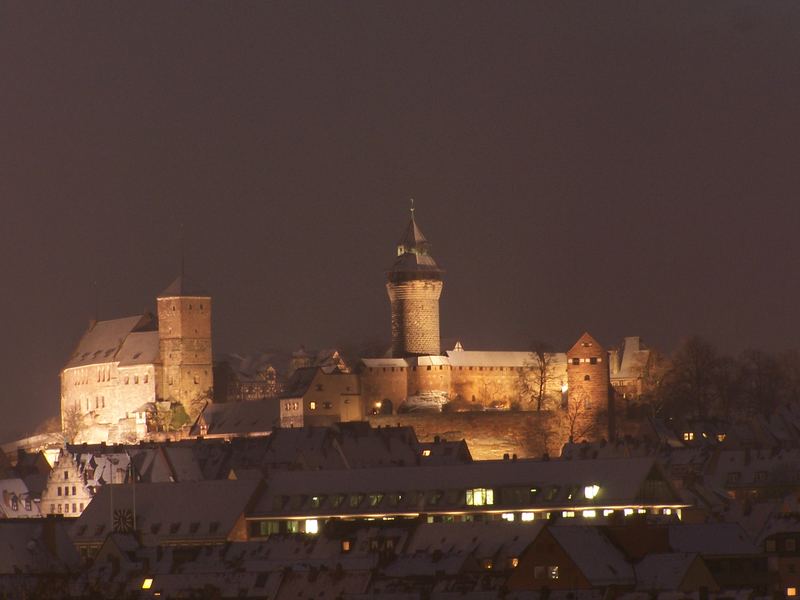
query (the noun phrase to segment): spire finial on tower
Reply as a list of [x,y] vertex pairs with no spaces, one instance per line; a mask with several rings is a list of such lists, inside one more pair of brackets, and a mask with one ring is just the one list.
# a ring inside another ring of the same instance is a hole
[[184,279],[185,263],[185,248],[184,229],[184,225],[182,221],[179,228],[180,232],[180,277],[182,281]]
[[415,215],[415,211],[414,200],[413,198],[410,198],[410,211],[412,219],[413,219]]

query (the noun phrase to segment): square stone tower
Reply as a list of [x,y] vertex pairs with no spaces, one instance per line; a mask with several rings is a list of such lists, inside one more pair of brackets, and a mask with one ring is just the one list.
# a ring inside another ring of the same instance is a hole
[[579,441],[583,438],[595,439],[605,435],[613,438],[613,407],[610,402],[609,387],[610,383],[608,351],[588,333],[584,333],[567,353],[568,404],[567,410],[572,420],[572,434],[579,438],[573,441]]
[[443,270],[439,268],[430,253],[430,245],[417,225],[413,207],[411,211],[411,219],[402,238],[397,246],[397,259],[387,274],[387,291],[391,305],[392,327],[392,356],[398,358],[413,356],[440,354],[439,301],[443,285]]
[[163,373],[159,394],[160,398],[166,401],[180,402],[191,419],[195,418],[205,403],[212,401],[213,385],[211,323],[212,303],[208,294],[190,285],[180,276],[157,297],[159,332],[159,347]]

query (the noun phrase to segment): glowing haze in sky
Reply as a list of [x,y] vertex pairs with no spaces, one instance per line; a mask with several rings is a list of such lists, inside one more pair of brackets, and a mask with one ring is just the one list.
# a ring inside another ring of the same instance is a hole
[[0,437],[21,434],[58,410],[58,371],[98,306],[103,319],[154,309],[154,296],[174,278],[181,263],[177,227],[185,223],[187,273],[214,293],[216,350],[249,352],[267,348],[320,347],[389,337],[389,310],[383,280],[407,218],[407,198],[414,196],[420,224],[447,273],[442,300],[442,335],[472,348],[524,348],[532,337],[566,348],[586,329],[608,346],[625,335],[639,335],[667,351],[687,334],[700,333],[732,353],[750,345],[774,350],[797,345],[800,118],[800,4],[787,2],[525,2],[280,3],[5,3],[0,6],[0,175],[4,392]]

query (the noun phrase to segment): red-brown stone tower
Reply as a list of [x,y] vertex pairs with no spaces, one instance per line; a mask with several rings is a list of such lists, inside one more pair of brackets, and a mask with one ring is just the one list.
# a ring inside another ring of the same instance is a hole
[[430,245],[416,224],[413,204],[411,210],[411,219],[405,232],[397,247],[397,259],[387,274],[387,290],[391,304],[392,322],[392,357],[408,357],[440,354],[439,301],[443,285],[443,273],[430,254]]
[[613,437],[613,413],[610,403],[609,386],[610,382],[608,353],[589,333],[584,333],[567,353],[567,379],[568,383],[567,414],[570,425],[570,435],[577,441],[584,439],[596,439],[606,435]]

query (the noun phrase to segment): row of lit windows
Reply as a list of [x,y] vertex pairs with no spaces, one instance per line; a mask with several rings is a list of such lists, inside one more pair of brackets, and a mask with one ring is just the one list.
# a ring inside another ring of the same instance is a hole
[[[272,535],[290,533],[303,534],[317,534],[326,521],[313,518],[308,519],[268,520],[260,520],[250,524],[250,535],[257,537],[266,537]],[[536,520],[534,512],[509,513],[500,514],[428,515],[425,519],[427,523],[446,523],[502,520],[508,522],[516,522],[529,523]],[[562,511],[558,513],[563,518],[574,518],[579,516],[590,519],[597,518],[601,513],[603,517],[613,516],[618,511],[614,509],[596,510],[591,509],[580,511]],[[641,515],[651,512],[655,515],[673,516],[673,509],[667,508],[649,510],[641,508],[625,508],[620,511],[624,516]],[[342,552],[349,552],[352,545],[351,540],[342,540]],[[551,519],[553,512],[542,512],[538,518],[547,520]],[[380,520],[393,521],[396,517],[385,515]],[[515,568],[518,563],[511,565]],[[680,517],[679,510],[676,516]],[[371,517],[367,520],[375,520]],[[483,568],[491,568],[490,565]]]
[[598,357],[582,358],[576,358],[578,357],[570,359],[571,364],[575,365],[584,364],[590,364],[594,365],[602,362],[602,358]]
[[70,504],[69,503],[65,504],[50,504],[50,514],[77,514],[84,511],[84,503],[72,503],[70,512]]
[[[322,402],[322,408],[325,409],[331,409],[332,407],[332,403],[328,401],[324,401],[326,402]],[[309,409],[313,411],[317,409],[317,405],[316,401],[310,401],[309,404]]]
[[[472,488],[464,491],[458,490],[443,491],[439,490],[427,492],[414,491],[406,495],[399,493],[377,493],[367,494],[361,493],[349,494],[315,495],[310,497],[309,502],[311,508],[321,508],[327,501],[334,510],[344,506],[357,509],[366,499],[369,507],[377,507],[385,500],[387,505],[396,507],[406,498],[411,505],[417,505],[423,501],[428,505],[437,505],[443,500],[449,504],[465,504],[469,506],[484,506],[495,505],[496,491],[490,488]],[[523,487],[525,488],[508,488],[501,490],[502,502],[506,504],[529,504],[539,498],[540,488]],[[282,510],[291,503],[296,508],[301,508],[308,497],[302,496],[276,496],[273,503],[276,510]],[[540,499],[547,502],[555,500],[562,487],[553,485],[546,488]],[[594,500],[600,492],[600,486],[594,484],[583,487],[583,499]],[[566,500],[572,500],[577,497],[582,489],[579,485],[566,488]]]
[[[497,367],[491,366],[487,367],[481,366],[476,367],[468,365],[467,370],[471,371],[475,370],[482,371],[496,371],[521,372],[525,370],[529,371],[533,371],[537,368],[533,366],[523,367]],[[406,367],[380,367],[382,372],[387,372],[387,369],[392,372],[405,372]],[[444,370],[445,366],[449,370],[455,370],[456,368],[457,367],[445,365],[439,365],[437,370]],[[433,370],[433,365],[426,365],[426,370]],[[369,372],[375,371],[378,367],[369,367]],[[464,366],[458,366],[457,369],[460,371],[464,370]],[[418,366],[411,366],[412,371],[416,371]]]

